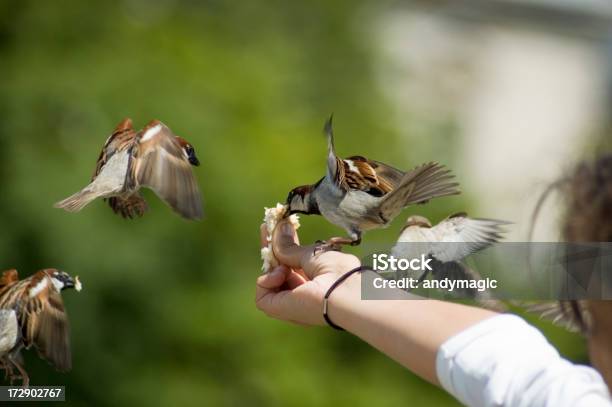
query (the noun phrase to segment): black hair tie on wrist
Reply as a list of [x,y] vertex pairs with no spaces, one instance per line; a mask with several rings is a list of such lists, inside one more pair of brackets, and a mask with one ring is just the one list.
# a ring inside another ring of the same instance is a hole
[[323,316],[328,325],[337,330],[345,331],[344,329],[332,322],[328,315],[328,299],[332,292],[343,282],[349,277],[354,274],[360,272],[371,269],[366,266],[362,265],[347,272],[337,279],[330,287],[325,294],[323,300]]

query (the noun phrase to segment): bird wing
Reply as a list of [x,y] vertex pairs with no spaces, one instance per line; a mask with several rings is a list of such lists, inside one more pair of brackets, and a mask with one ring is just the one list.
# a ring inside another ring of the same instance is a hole
[[[393,190],[400,185],[402,179],[405,174],[405,172],[386,164],[379,161],[373,160],[367,160],[369,165],[374,169],[378,178],[391,185]],[[357,156],[352,159],[365,158]]]
[[131,170],[133,182],[151,189],[174,210],[182,216],[188,219],[200,219],[203,214],[200,190],[189,163],[182,148],[169,128],[159,121],[153,121],[140,132],[134,154],[134,158]]
[[345,181],[345,167],[341,159],[337,157],[335,151],[333,129],[332,123],[333,115],[331,115],[324,125],[324,131],[327,137],[328,145],[327,168],[327,177],[336,185],[344,191],[348,191],[348,186]]
[[491,219],[474,218],[470,218],[464,213],[452,215],[434,226],[431,230],[436,240],[439,244],[433,246],[433,256],[443,262],[460,260],[476,252],[484,249],[499,241],[504,233],[502,226],[509,224],[509,222]]
[[342,159],[337,156],[335,151],[333,130],[332,123],[332,116],[325,122],[324,131],[328,140],[328,148],[327,169],[328,177],[341,189],[345,191],[354,190],[360,190],[368,193],[374,196],[382,196],[392,191],[400,182],[404,174],[403,172],[379,161],[370,160],[361,156],[352,156],[345,159]]
[[577,320],[577,313],[584,316],[586,307],[584,301],[548,301],[536,303],[527,301],[515,301],[513,305],[517,305],[524,308],[528,312],[538,314],[541,319],[547,320],[558,326],[562,327],[572,332],[579,332],[583,330],[585,322]]
[[409,259],[418,258],[422,255],[429,256],[432,251],[432,245],[434,245],[433,236],[430,229],[416,226],[412,226],[404,229],[401,233],[395,245],[392,250],[392,255],[398,258],[402,258]]
[[454,177],[444,166],[434,162],[430,162],[416,167],[403,175],[397,187],[385,195],[381,203],[376,210],[378,216],[387,222],[393,219],[405,207],[412,204],[420,204],[428,202],[432,198],[459,194],[458,183],[449,181]]
[[2,272],[2,276],[0,278],[0,288],[10,285],[18,281],[19,280],[18,273],[16,269],[10,269]]
[[91,181],[95,180],[108,160],[118,151],[127,147],[128,144],[131,143],[136,135],[136,133],[133,129],[132,120],[129,118],[124,118],[116,127],[112,134],[107,139],[99,155]]
[[361,156],[352,156],[345,159],[341,160],[343,168],[343,183],[345,189],[360,190],[366,192],[372,196],[379,197],[383,196],[394,190],[399,184],[404,173],[390,166],[383,163],[371,160]]
[[55,288],[50,278],[44,272],[40,271],[32,276],[30,283],[22,296],[22,301],[19,311],[25,348],[34,345],[40,356],[53,364],[58,371],[70,371],[72,363],[68,320],[61,295]]

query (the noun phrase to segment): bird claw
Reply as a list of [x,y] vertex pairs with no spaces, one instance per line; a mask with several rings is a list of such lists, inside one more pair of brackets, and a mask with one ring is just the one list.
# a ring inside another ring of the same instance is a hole
[[16,377],[16,376],[13,369],[10,365],[9,363],[4,362],[0,365],[0,369],[4,369],[4,381],[8,381],[12,384]]
[[12,369],[11,370],[5,373],[5,379],[8,379],[10,386],[14,386],[17,381],[22,381],[22,385],[24,380],[22,376],[13,372]]
[[316,256],[323,253],[330,251],[336,251],[341,252],[342,250],[341,246],[334,244],[330,244],[326,242],[323,242],[323,243],[315,245],[313,252],[313,256]]
[[326,241],[322,240],[316,240],[315,245],[313,252],[313,256],[326,252],[331,251],[335,251],[342,252],[342,246],[347,243],[342,242],[344,241],[339,241],[334,238],[332,238]]

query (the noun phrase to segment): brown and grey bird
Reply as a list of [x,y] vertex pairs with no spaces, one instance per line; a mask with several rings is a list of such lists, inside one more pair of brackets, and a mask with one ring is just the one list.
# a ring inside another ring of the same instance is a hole
[[304,185],[291,190],[287,199],[288,210],[287,215],[295,213],[322,215],[330,222],[346,230],[350,238],[333,237],[325,244],[329,247],[344,244],[359,245],[363,231],[387,226],[406,206],[425,203],[434,198],[459,194],[458,183],[452,182],[453,176],[444,166],[434,162],[423,164],[407,172],[402,171],[381,162],[368,159],[362,156],[353,156],[343,159],[339,158],[335,152],[331,116],[323,127],[328,140],[327,174],[313,185]]
[[55,204],[55,207],[71,212],[79,211],[93,200],[100,198],[106,199],[114,212],[126,218],[141,217],[147,209],[147,204],[140,191],[142,187],[151,189],[176,212],[186,219],[200,219],[203,213],[201,194],[191,167],[200,165],[193,146],[182,138],[177,136],[162,122],[153,120],[138,132],[133,129],[131,119],[125,118],[116,128],[106,142],[100,154],[92,180],[84,189]]
[[0,309],[0,369],[5,369],[5,380],[10,376],[11,368],[8,361],[5,361],[5,356],[13,349],[19,338],[19,327],[15,310],[9,309]]
[[16,342],[18,337],[18,328],[17,317],[15,311],[11,309],[0,309],[0,358],[11,350]]
[[[504,221],[491,219],[473,218],[468,217],[466,213],[458,213],[450,216],[433,226],[426,217],[415,215],[408,218],[391,253],[394,257],[407,259],[418,258],[422,255],[430,259],[431,273],[434,279],[441,280],[447,278],[451,280],[481,280],[480,274],[462,262],[468,256],[491,246],[499,241],[505,231],[502,227],[511,223]],[[469,288],[458,293],[467,297],[490,301],[487,307],[501,309],[487,294]],[[419,282],[426,278],[430,271],[424,270],[418,277]]]
[[[7,376],[12,380],[21,379],[23,386],[27,387],[29,383],[29,377],[23,365],[21,354],[21,349],[28,349],[33,346],[37,349],[39,356],[48,361],[59,371],[70,371],[72,364],[68,318],[65,311],[61,295],[61,291],[68,288],[74,288],[80,292],[81,286],[78,277],[74,279],[67,273],[54,269],[44,269],[20,281],[16,270],[8,270],[4,272],[0,281],[0,310],[9,311],[8,321],[11,325],[15,322],[10,318],[11,312],[16,316],[17,333],[6,336],[14,342],[4,344],[5,353],[0,353],[0,360]],[[18,373],[13,373],[16,368]]]

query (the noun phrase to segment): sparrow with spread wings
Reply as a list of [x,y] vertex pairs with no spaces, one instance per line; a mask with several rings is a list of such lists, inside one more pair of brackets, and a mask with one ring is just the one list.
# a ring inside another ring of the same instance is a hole
[[452,181],[453,175],[440,164],[433,162],[420,165],[407,172],[401,171],[386,164],[359,156],[353,156],[342,160],[335,153],[331,116],[324,126],[328,141],[327,174],[315,184],[297,187],[290,191],[286,202],[288,206],[287,216],[294,213],[322,215],[330,222],[346,230],[350,238],[333,237],[320,247],[335,248],[343,244],[359,245],[363,231],[387,226],[408,205],[423,204],[434,198],[459,194],[458,183]]
[[[422,216],[409,216],[391,253],[394,257],[410,259],[423,255],[433,260],[429,263],[432,269],[431,273],[434,279],[441,280],[447,278],[453,280],[481,280],[480,274],[463,263],[462,260],[472,254],[485,249],[498,242],[505,231],[502,227],[510,223],[505,221],[489,219],[471,218],[464,213],[459,213],[450,216],[433,226],[429,220]],[[481,300],[489,299],[488,295],[472,289],[465,289],[460,294]],[[429,270],[424,270],[418,278],[419,283],[428,276]]]
[[[10,311],[7,315],[8,326],[3,326],[7,343],[3,343],[3,350],[0,354],[0,360],[7,376],[12,382],[16,379],[21,379],[24,387],[29,386],[29,376],[24,368],[21,353],[21,349],[29,349],[32,345],[37,349],[39,356],[47,360],[59,371],[70,371],[72,364],[68,320],[61,295],[61,291],[68,288],[75,288],[78,292],[82,288],[77,276],[74,280],[68,273],[54,269],[44,269],[23,280],[19,280],[17,271],[13,269],[3,272],[0,282],[0,309]],[[13,372],[16,368],[18,373]]]
[[140,132],[133,129],[131,119],[125,118],[116,128],[106,142],[101,152],[90,184],[80,191],[54,205],[70,212],[77,212],[97,198],[105,198],[114,212],[126,218],[141,217],[147,209],[147,203],[139,191],[143,186],[151,189],[176,212],[186,219],[200,219],[203,213],[201,196],[197,182],[191,168],[199,165],[194,149],[186,140],[174,134],[166,125],[156,120],[151,121]]

